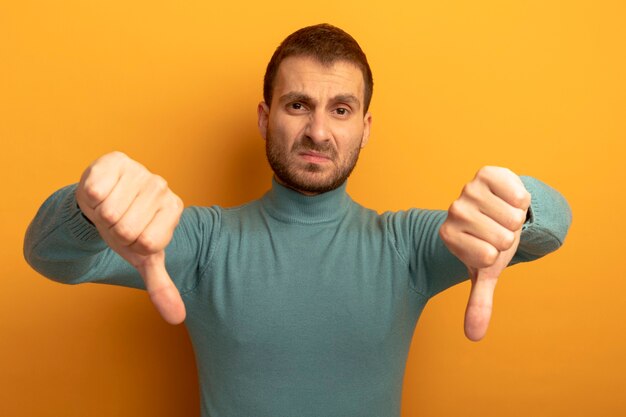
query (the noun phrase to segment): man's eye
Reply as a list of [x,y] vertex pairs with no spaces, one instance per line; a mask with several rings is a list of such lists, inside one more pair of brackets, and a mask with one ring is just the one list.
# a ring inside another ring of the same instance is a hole
[[337,114],[343,116],[348,114],[348,109],[344,108],[338,108],[335,110]]
[[303,107],[304,106],[300,103],[296,102],[291,104],[290,107],[295,110],[301,110]]

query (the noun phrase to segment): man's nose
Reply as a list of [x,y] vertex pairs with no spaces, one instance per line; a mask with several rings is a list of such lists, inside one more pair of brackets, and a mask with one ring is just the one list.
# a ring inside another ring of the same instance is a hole
[[331,137],[328,116],[325,112],[321,111],[316,111],[311,113],[307,127],[306,131],[306,135],[312,140],[318,143],[330,141]]

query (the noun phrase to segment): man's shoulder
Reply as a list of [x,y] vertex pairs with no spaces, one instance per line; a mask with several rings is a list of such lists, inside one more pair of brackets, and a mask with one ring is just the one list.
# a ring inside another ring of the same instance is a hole
[[364,206],[357,202],[354,202],[353,208],[353,212],[360,215],[385,221],[392,221],[407,222],[416,221],[423,217],[436,216],[440,216],[446,211],[438,209],[429,209],[413,207],[402,209],[397,209],[379,210]]
[[385,230],[390,231],[395,230],[394,234],[399,230],[409,230],[415,233],[430,227],[438,227],[445,219],[447,211],[438,209],[410,208],[395,210],[390,210],[380,211],[372,208],[366,207],[354,201],[351,211],[352,220],[362,223],[377,224]]

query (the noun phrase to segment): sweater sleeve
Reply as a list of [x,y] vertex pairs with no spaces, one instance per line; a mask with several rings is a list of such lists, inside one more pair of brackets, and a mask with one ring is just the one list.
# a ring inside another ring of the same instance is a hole
[[[76,203],[75,194],[76,185],[70,185],[57,191],[45,201],[28,227],[24,242],[24,255],[26,260],[36,271],[53,280],[68,284],[91,282],[111,284],[144,289],[144,283],[135,269],[106,245],[95,228],[82,214]],[[195,288],[200,273],[210,255],[212,236],[219,227],[220,211],[216,208],[206,208],[193,207],[185,209],[171,241],[166,250],[166,268],[179,291],[183,294]]]
[[[414,290],[428,298],[468,278],[466,266],[448,250],[439,235],[439,229],[447,216],[447,212],[442,210],[424,210],[415,209],[399,213],[393,224],[395,237],[399,252],[408,260]],[[521,177],[523,183],[531,195],[531,203],[528,220],[523,226],[518,249],[509,266],[521,262],[536,260],[559,248],[563,243],[572,220],[571,210],[567,202],[560,193],[542,182],[531,177]]]

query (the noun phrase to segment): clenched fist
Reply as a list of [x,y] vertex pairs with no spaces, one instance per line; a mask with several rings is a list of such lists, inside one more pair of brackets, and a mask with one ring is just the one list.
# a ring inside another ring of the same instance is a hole
[[165,249],[172,237],[183,209],[183,201],[169,189],[166,180],[149,172],[145,167],[120,152],[113,152],[98,159],[85,170],[76,191],[76,199],[82,212],[97,228],[101,236],[111,248],[137,269],[144,281],[152,302],[165,320],[172,324],[181,323],[185,318],[185,308],[180,295],[165,268]]
[[465,333],[468,338],[475,341],[482,339],[486,333],[491,315],[493,303],[493,295],[498,278],[503,269],[507,267],[518,247],[521,230],[525,221],[531,198],[519,177],[508,169],[497,167],[485,167],[478,171],[473,180],[466,185],[458,199],[453,202],[448,211],[448,216],[438,232],[449,250],[467,266],[470,275],[472,287],[465,315]]

